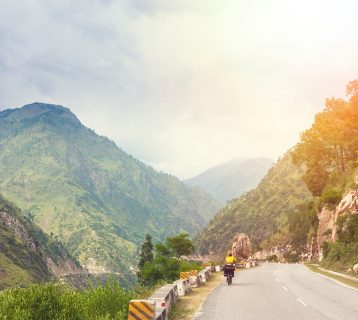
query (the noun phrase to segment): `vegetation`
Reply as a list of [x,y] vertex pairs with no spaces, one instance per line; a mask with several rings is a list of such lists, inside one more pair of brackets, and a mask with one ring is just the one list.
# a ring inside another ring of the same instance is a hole
[[294,162],[299,165],[304,164],[307,169],[303,178],[309,190],[316,196],[321,196],[324,190],[326,199],[331,202],[335,202],[339,201],[339,193],[335,190],[326,188],[332,178],[338,174],[344,175],[352,166],[357,164],[358,140],[358,80],[349,83],[347,87],[348,101],[333,98],[326,100],[326,106],[324,111],[316,115],[314,123],[311,128],[305,131],[301,135],[301,141],[295,148],[292,153]]
[[75,291],[63,285],[50,283],[34,285],[28,288],[18,288],[10,289],[0,293],[0,319],[9,320],[21,320],[25,319],[30,320],[90,320],[100,319],[117,320],[122,320],[127,319],[128,303],[131,299],[138,298],[135,293],[122,289],[118,282],[110,281],[105,285],[83,291]]
[[[205,253],[212,251],[220,253],[225,251],[236,233],[241,232],[247,233],[252,241],[255,248],[269,248],[277,245],[291,243],[295,251],[299,251],[305,248],[317,230],[318,224],[317,212],[324,207],[335,208],[346,192],[357,187],[353,180],[357,173],[358,159],[358,80],[349,83],[347,87],[348,100],[336,99],[327,99],[324,111],[316,115],[315,120],[311,128],[303,132],[299,143],[281,160],[271,169],[256,189],[232,201],[218,213],[201,234],[198,240],[200,252]],[[357,261],[356,230],[353,217],[342,222],[342,226],[337,243],[325,244],[325,263],[337,267],[350,266]],[[288,259],[295,260],[294,256],[287,256]],[[333,230],[327,230],[327,234],[331,234]],[[343,234],[349,231],[349,235]]]
[[323,247],[324,259],[321,266],[328,268],[333,269],[338,271],[351,269],[353,265],[358,264],[358,215],[346,215],[340,217],[337,222],[338,227],[337,234],[339,239],[335,242],[325,242]]
[[[171,282],[179,278],[179,272],[196,269],[197,270],[201,268],[199,264],[189,262],[185,260],[180,260],[181,256],[193,252],[194,248],[192,241],[188,237],[188,235],[183,233],[176,236],[167,238],[165,242],[156,244],[154,258],[146,261],[142,267],[141,265],[138,275],[139,283],[146,286],[152,286],[161,281],[169,281]],[[143,245],[146,251],[147,250],[146,241]]]
[[145,263],[150,262],[153,260],[153,248],[152,239],[151,235],[147,234],[145,238],[145,240],[141,247],[141,251],[139,263],[138,265],[139,269],[142,269]]
[[316,212],[314,201],[309,201],[298,206],[297,210],[292,211],[288,216],[288,221],[289,231],[292,247],[296,250],[300,251],[304,249],[311,239],[315,233],[318,226],[318,218]]
[[[358,163],[358,80],[349,83],[347,87],[347,100],[333,98],[326,100],[326,107],[324,111],[316,115],[315,120],[311,128],[301,134],[301,140],[292,153],[294,162],[299,165],[304,165],[307,169],[303,177],[308,188],[315,196],[319,197],[316,207],[319,211],[322,207],[335,208],[342,198],[343,194],[351,189],[357,189],[357,185],[353,181]],[[340,217],[337,222],[338,230],[337,234],[338,238],[335,243],[324,243],[323,248],[324,257],[323,266],[339,270],[347,270],[358,262],[358,217],[348,213]],[[332,230],[327,230],[327,234],[331,234]]]
[[288,228],[288,218],[291,213],[299,209],[302,203],[311,199],[311,195],[304,184],[300,179],[305,170],[299,168],[292,163],[290,155],[288,154],[272,167],[257,188],[232,201],[214,217],[200,235],[198,239],[198,244],[199,252],[204,254],[212,251],[219,254],[227,251],[228,247],[236,233],[243,232],[247,234],[256,249],[267,246],[268,247],[289,241]]
[[62,241],[74,256],[83,264],[90,264],[120,273],[123,279],[135,280],[135,276],[129,271],[129,267],[137,264],[137,247],[143,239],[143,235],[149,232],[155,241],[160,241],[171,235],[184,231],[192,233],[197,232],[206,221],[215,213],[219,206],[215,201],[203,192],[189,188],[172,176],[160,173],[140,162],[124,152],[108,139],[100,136],[84,126],[68,109],[58,106],[35,103],[19,109],[13,109],[0,112],[0,188],[3,195],[21,208],[26,216],[30,217],[45,231]]

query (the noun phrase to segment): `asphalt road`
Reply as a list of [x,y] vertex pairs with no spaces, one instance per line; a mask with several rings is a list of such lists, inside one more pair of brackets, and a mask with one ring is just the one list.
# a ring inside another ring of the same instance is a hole
[[196,319],[205,320],[230,320],[234,319],[243,320],[338,320],[358,320],[358,290],[341,285],[330,279],[321,276],[308,270],[305,266],[297,264],[263,264],[261,266],[240,272],[236,272],[231,287],[226,284],[223,276],[223,284],[218,286],[208,297]]

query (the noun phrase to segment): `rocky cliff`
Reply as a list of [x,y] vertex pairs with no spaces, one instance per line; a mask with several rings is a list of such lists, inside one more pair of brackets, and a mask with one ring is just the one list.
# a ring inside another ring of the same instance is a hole
[[69,274],[85,274],[86,272],[77,261],[73,259],[60,242],[48,236],[44,233],[32,223],[30,218],[23,217],[18,209],[0,196],[0,288],[5,288],[14,285],[25,286],[35,282],[47,281],[53,279],[59,279]]
[[249,237],[245,234],[244,233],[240,233],[233,238],[232,253],[236,260],[237,261],[248,258],[251,254],[252,251],[251,244]]
[[[348,218],[351,216],[358,215],[358,189],[356,188],[348,192],[342,199],[337,206],[325,206],[317,212],[319,222],[317,232],[313,237],[310,246],[310,251],[309,260],[313,260],[318,259],[320,262],[323,258],[324,254],[324,242],[337,242],[340,225],[339,227],[338,221],[342,218]],[[358,186],[358,175],[356,175],[354,180],[355,186]]]

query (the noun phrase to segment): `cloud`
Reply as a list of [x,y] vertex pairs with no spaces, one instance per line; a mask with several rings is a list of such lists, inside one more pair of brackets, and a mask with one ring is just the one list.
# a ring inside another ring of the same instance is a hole
[[113,139],[126,151],[161,170],[186,178],[210,166],[238,156],[264,156],[276,158],[296,142],[300,131],[309,126],[315,113],[322,109],[325,96],[343,96],[345,84],[356,77],[358,66],[357,53],[358,23],[355,18],[358,5],[355,1],[300,1],[196,0],[101,0],[56,1],[52,0],[2,0],[0,6],[0,89],[1,107],[18,106],[34,101],[46,101],[69,106],[86,125]]

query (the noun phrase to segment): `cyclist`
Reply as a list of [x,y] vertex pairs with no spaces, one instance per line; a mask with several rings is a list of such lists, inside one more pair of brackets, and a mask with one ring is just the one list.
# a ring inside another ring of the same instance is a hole
[[226,263],[224,267],[224,274],[225,278],[227,276],[227,272],[232,272],[232,277],[234,276],[235,264],[235,259],[232,254],[232,252],[228,252],[227,256],[225,260]]

